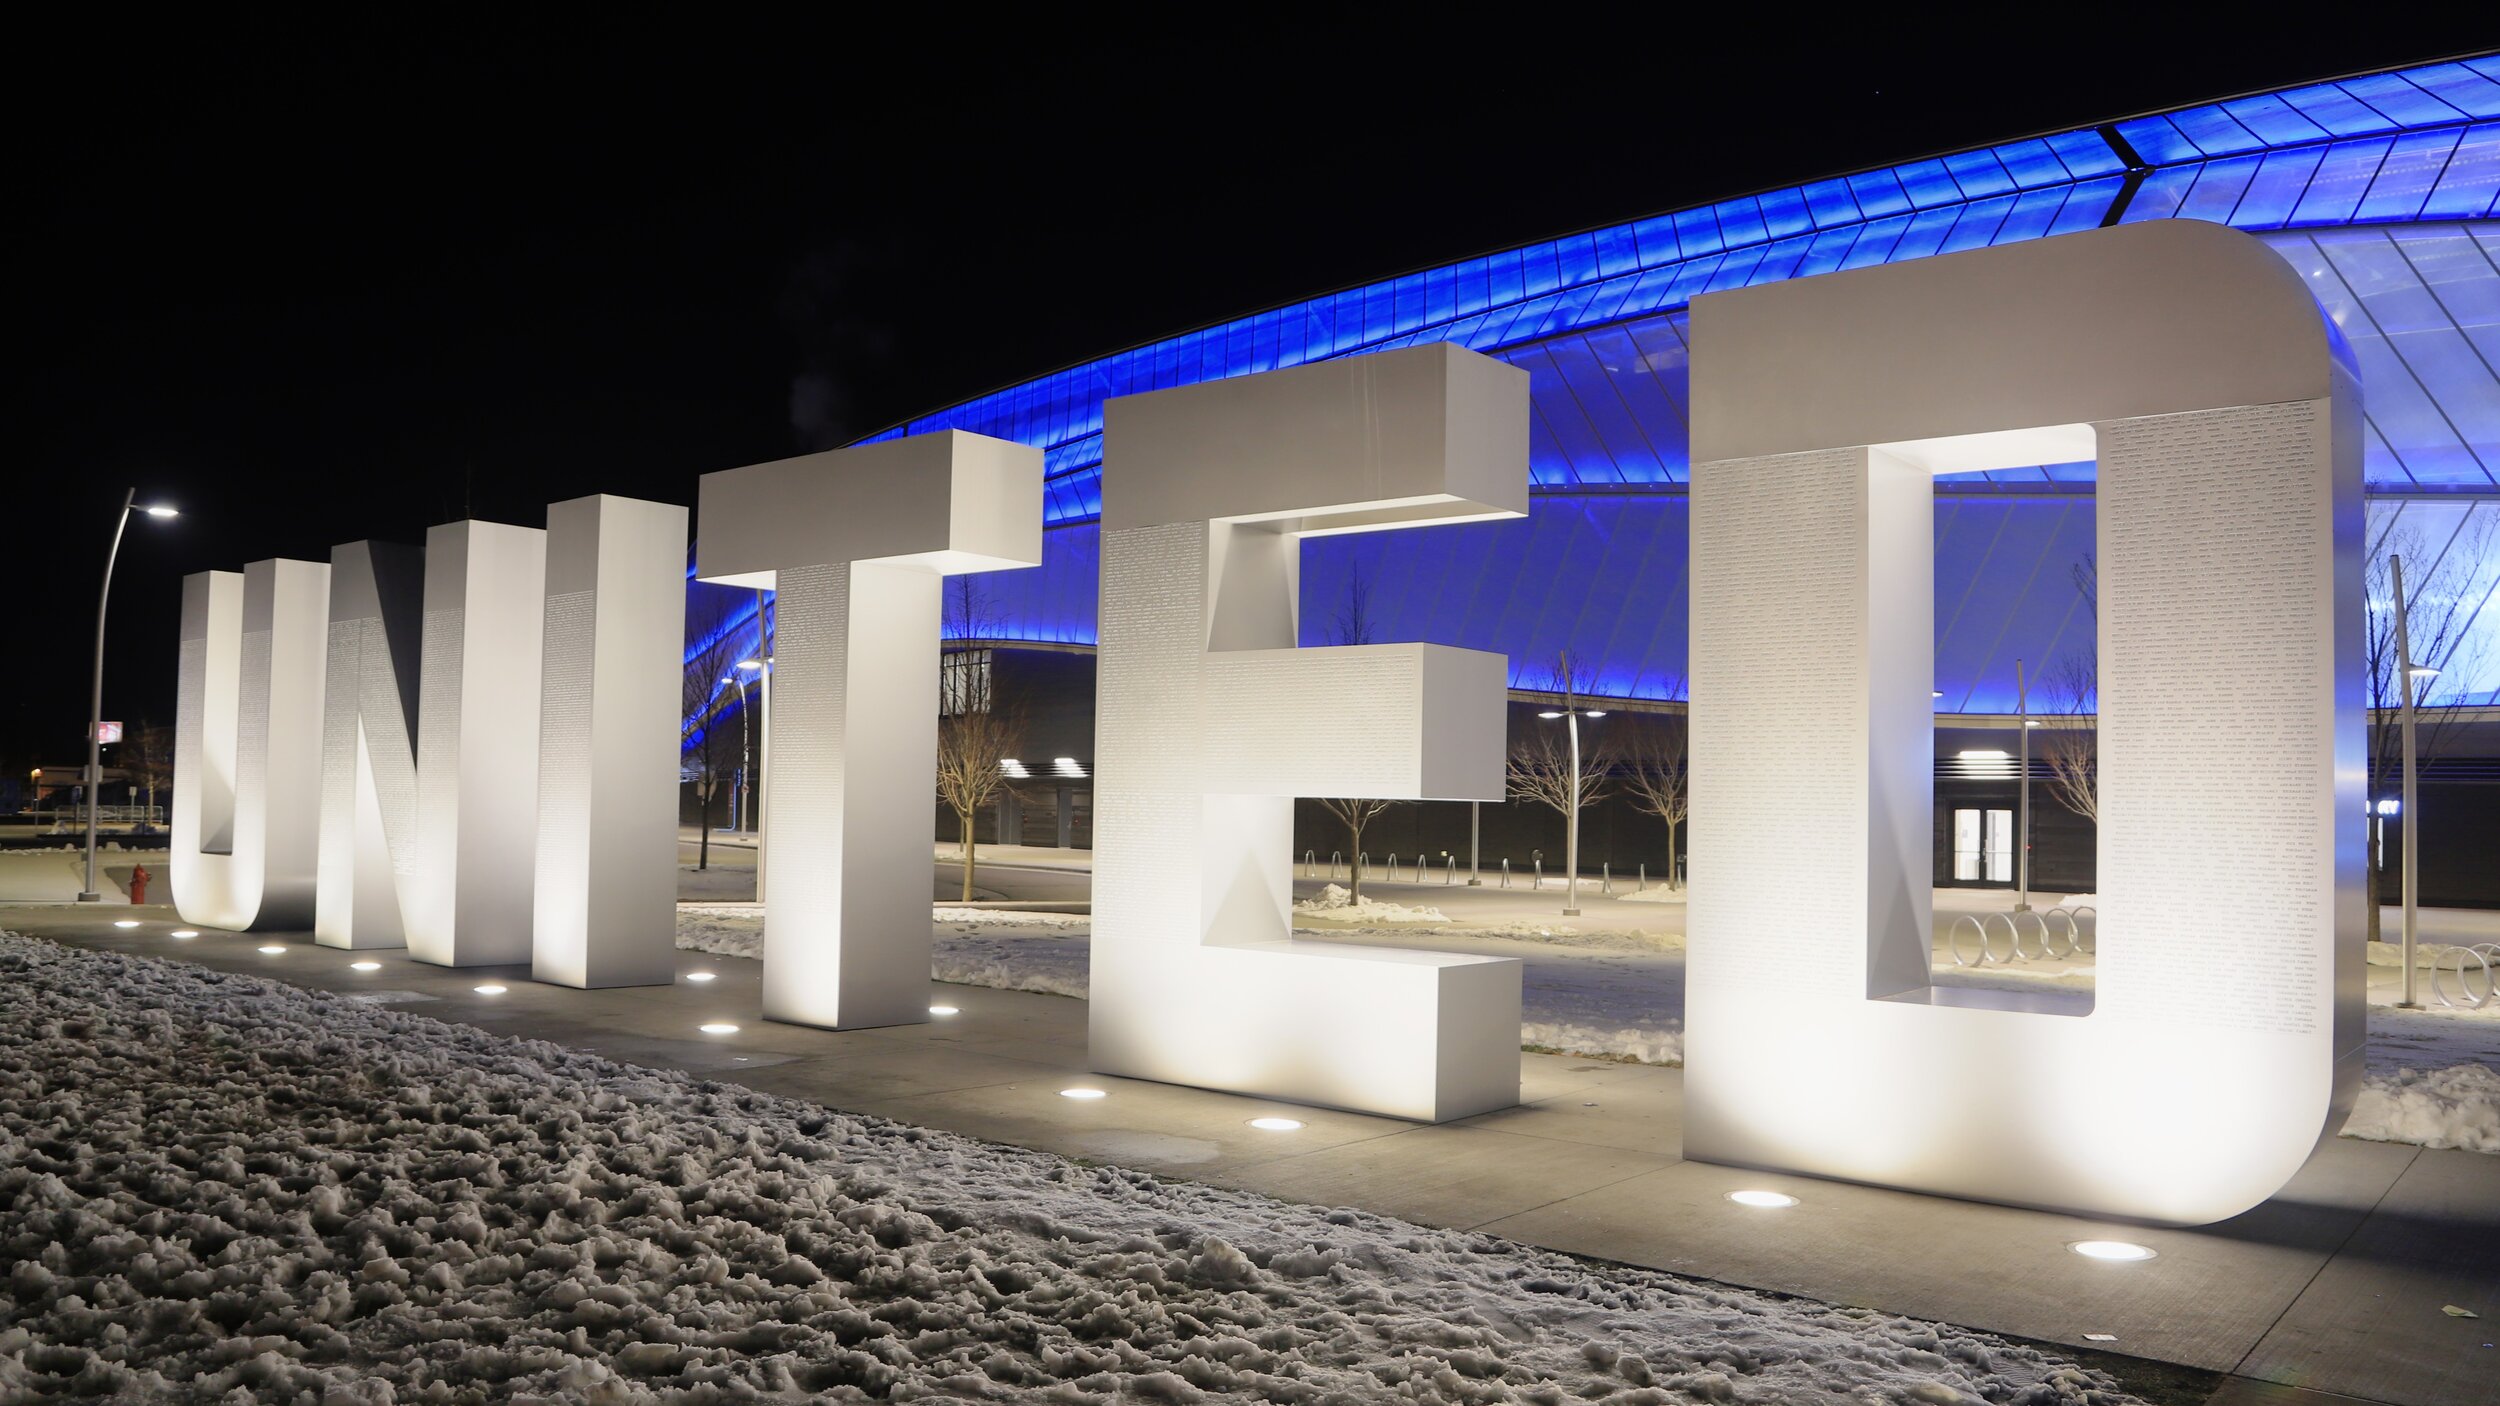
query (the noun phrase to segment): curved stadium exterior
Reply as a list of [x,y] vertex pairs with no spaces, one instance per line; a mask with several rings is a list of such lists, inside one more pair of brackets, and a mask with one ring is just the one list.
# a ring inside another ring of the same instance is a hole
[[[2480,56],[2266,92],[1757,193],[1431,268],[1243,317],[1071,367],[910,420],[871,439],[959,428],[1033,444],[1046,452],[1046,559],[1039,569],[985,577],[976,637],[1081,651],[1095,640],[1103,403],[1108,398],[1426,342],[1451,341],[1524,367],[1532,376],[1532,510],[1526,519],[1305,541],[1302,642],[1335,643],[1335,617],[1359,571],[1372,640],[1428,640],[1506,653],[1514,688],[1537,688],[1562,650],[1594,672],[1596,693],[1654,707],[1681,698],[1686,644],[1688,301],[1698,294],[2149,219],[2212,220],[2252,233],[2300,272],[2351,345],[2362,373],[2370,538],[2406,542],[2408,575],[2456,599],[2463,637],[2432,701],[2482,712],[2500,700],[2500,141],[2500,56]],[[2093,648],[2094,615],[2077,579],[2094,550],[2094,465],[2069,462],[1937,480],[1936,663],[1940,728],[2000,726],[2016,704],[2015,660],[2038,671]]]

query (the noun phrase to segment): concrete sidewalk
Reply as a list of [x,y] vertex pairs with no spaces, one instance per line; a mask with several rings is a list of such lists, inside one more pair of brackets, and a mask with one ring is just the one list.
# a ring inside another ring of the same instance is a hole
[[[2225,1224],[2191,1230],[2150,1229],[1687,1162],[1680,1158],[1680,1070],[1523,1054],[1523,1105],[1438,1128],[1088,1074],[1082,1001],[933,983],[933,1001],[959,1010],[928,1025],[839,1034],[760,1021],[756,963],[683,952],[676,986],[585,992],[531,984],[520,969],[440,970],[391,952],[334,952],[297,935],[169,937],[170,909],[0,909],[0,926],[85,946],[166,956],[362,996],[441,1018],[927,1126],[1304,1201],[1361,1207],[1440,1226],[1476,1229],[1555,1249],[2192,1368],[2184,1400],[2320,1400],[2319,1392],[2413,1406],[2493,1406],[2500,1397],[2500,1158],[2335,1139],[2273,1201]],[[2132,1265],[2088,1261],[2065,1247],[2084,1238],[2126,1238],[2154,1247],[2160,1258]],[[1739,1187],[1774,1187],[1802,1198],[1791,1210],[1753,1211],[1724,1199]],[[1264,1133],[1247,1121],[1278,1112],[1303,1121],[1300,1130]],[[1109,1091],[1099,1102],[1064,1099],[1057,1091],[1081,1083]],[[696,1030],[712,1020],[742,1027],[717,1039]],[[473,990],[491,978],[510,988],[496,997]],[[254,947],[274,939],[288,950],[264,957]],[[110,927],[121,916],[145,919],[135,931]]]

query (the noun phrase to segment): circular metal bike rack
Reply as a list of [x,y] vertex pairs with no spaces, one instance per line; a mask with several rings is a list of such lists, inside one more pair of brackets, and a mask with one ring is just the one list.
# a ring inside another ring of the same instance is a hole
[[[1968,967],[1987,964],[1987,959],[1985,930],[1976,918],[1966,914],[1956,918],[1949,931],[1948,946],[1957,966]],[[1966,924],[1978,940],[1977,956],[1973,958],[1965,957],[1961,944],[1961,934]]]
[[[2097,911],[2092,905],[2080,905],[2069,910],[2070,921],[2075,924],[2074,949],[2084,955],[2097,955]],[[2081,921],[2084,914],[2094,915],[2091,931],[2085,928]]]
[[[2500,944],[2486,944],[2467,946],[2449,946],[2432,960],[2430,985],[2433,993],[2444,1006],[2461,1009],[2480,1009],[2492,1002],[2495,996],[2495,964],[2500,962]],[[2469,956],[2480,969],[2481,995],[2474,996],[2467,966]],[[2453,1000],[2442,978],[2452,969],[2447,964],[2453,962],[2456,994]]]
[[[2007,926],[2014,931],[2015,957],[2027,960],[2046,960],[2050,957],[2049,926],[2042,914],[2026,910],[2010,915]],[[2023,928],[2026,919],[2034,930],[2033,937],[2037,944],[2036,956],[2023,949]]]

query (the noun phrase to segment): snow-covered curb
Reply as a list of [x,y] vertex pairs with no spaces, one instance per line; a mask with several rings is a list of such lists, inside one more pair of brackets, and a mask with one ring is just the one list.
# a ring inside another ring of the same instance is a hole
[[0,1246],[14,1266],[0,1302],[0,1399],[243,1400],[349,1403],[485,1399],[630,1403],[800,1397],[1047,1401],[1817,1403],[1981,1401],[2114,1406],[2126,1399],[2107,1376],[1962,1329],[1574,1261],[1500,1240],[1097,1167],[598,1058],[184,963],[82,951],[0,934]]

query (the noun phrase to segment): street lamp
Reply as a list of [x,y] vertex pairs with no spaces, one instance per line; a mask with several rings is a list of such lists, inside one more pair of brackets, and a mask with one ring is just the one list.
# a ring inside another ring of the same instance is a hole
[[741,737],[741,766],[735,795],[737,823],[732,826],[733,831],[746,829],[752,822],[750,781],[752,758],[747,713],[747,699],[745,683],[741,674],[723,675],[722,682],[736,685],[740,699]]
[[2417,694],[2421,686],[2439,674],[2436,668],[2416,665],[2410,653],[2407,604],[2401,558],[2392,554],[2389,559],[2393,600],[2396,665],[2401,680],[2399,693],[2402,769],[2401,826],[2403,853],[2401,876],[2402,910],[2403,1009],[2418,1009],[2415,966],[2418,890],[2418,850],[2416,719]]
[[1563,681],[1564,705],[1563,709],[1539,711],[1540,720],[1565,720],[1568,734],[1570,775],[1566,838],[1567,891],[1563,916],[1580,916],[1578,901],[1579,867],[1577,861],[1582,787],[1582,774],[1578,722],[1583,717],[1593,720],[1606,716],[1604,710],[1583,710],[1576,708],[1574,683],[1566,667]]
[[[99,600],[89,723],[89,752],[85,776],[86,806],[84,884],[77,901],[98,902],[101,898],[96,875],[101,768],[100,762],[102,698],[106,621],[112,577],[122,537],[135,503],[135,487],[126,490],[124,502],[118,512],[105,566]],[[165,504],[152,504],[138,510],[152,518],[164,520],[178,516],[178,510]]]

